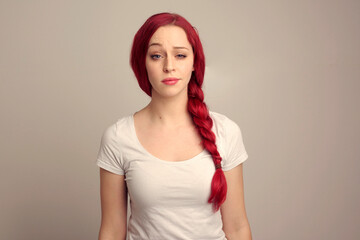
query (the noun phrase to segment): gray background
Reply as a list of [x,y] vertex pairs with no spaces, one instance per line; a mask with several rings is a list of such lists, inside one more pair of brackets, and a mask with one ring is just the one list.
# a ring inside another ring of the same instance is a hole
[[205,100],[211,110],[225,114],[239,124],[249,156],[244,165],[245,201],[254,239],[282,239],[286,240],[321,239],[359,239],[360,165],[359,109],[360,51],[360,1],[327,1],[323,0],[313,1],[258,0],[252,1],[94,1],[90,0],[54,1],[0,1],[0,109],[1,115],[0,154],[2,167],[0,177],[0,239],[31,240],[47,239],[58,240],[97,239],[100,222],[99,171],[95,163],[101,135],[105,128],[120,118],[144,107],[150,99],[139,88],[128,63],[131,43],[134,34],[147,18],[155,13],[166,11],[179,13],[189,20],[199,31],[206,55]]

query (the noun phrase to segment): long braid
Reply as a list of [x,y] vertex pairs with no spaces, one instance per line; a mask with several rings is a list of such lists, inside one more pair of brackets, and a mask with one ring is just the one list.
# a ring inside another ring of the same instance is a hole
[[202,143],[205,149],[209,151],[212,156],[215,166],[216,170],[211,183],[211,193],[207,203],[213,203],[213,209],[215,212],[218,211],[221,205],[225,201],[227,190],[227,185],[225,177],[221,167],[221,161],[222,159],[218,151],[215,143],[216,137],[211,129],[213,125],[213,121],[209,115],[208,109],[204,101],[204,95],[202,89],[198,84],[194,75],[188,85],[188,110],[192,116],[193,121],[195,124],[198,131],[202,138]]

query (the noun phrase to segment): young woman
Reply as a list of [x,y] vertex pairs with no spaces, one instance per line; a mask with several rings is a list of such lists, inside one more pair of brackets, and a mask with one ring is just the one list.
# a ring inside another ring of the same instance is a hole
[[[131,52],[130,63],[140,87],[152,99],[147,106],[131,115],[120,118],[104,131],[96,164],[100,167],[100,187],[102,215],[99,240],[125,239],[133,240],[144,239],[161,239],[222,240],[226,239],[247,240],[252,238],[244,204],[242,164],[248,157],[243,142],[239,126],[223,114],[208,110],[201,87],[203,82],[205,66],[205,58],[199,37],[194,27],[179,14],[162,13],[151,16],[135,34]],[[131,214],[127,223],[127,197],[129,193]]]

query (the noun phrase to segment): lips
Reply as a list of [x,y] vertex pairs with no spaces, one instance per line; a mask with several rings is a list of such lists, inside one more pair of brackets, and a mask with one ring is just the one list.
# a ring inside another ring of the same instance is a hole
[[167,81],[176,81],[180,79],[176,78],[167,78],[163,80],[162,81],[162,82]]
[[177,78],[167,78],[161,81],[164,82],[162,83],[169,85],[173,85],[177,83],[179,79]]

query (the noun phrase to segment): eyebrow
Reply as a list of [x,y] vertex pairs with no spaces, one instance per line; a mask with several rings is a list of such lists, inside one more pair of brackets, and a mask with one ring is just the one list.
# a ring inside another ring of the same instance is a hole
[[[149,45],[149,49],[151,46],[158,46],[162,47],[162,44],[158,43],[153,43]],[[176,46],[172,48],[177,49],[185,49],[190,50],[188,48],[180,46]]]

